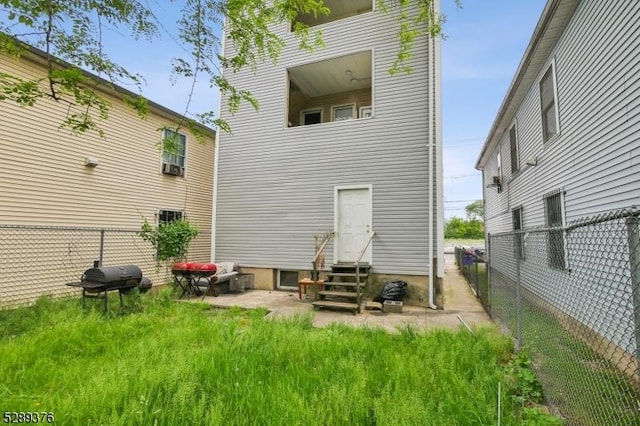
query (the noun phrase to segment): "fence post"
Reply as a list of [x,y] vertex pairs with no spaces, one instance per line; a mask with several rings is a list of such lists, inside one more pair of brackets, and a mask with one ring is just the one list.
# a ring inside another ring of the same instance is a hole
[[632,216],[626,219],[628,243],[629,247],[630,269],[632,291],[634,326],[636,349],[635,354],[637,362],[636,369],[636,374],[640,374],[640,240],[638,224],[638,217]]
[[487,244],[485,255],[486,268],[487,280],[487,305],[485,309],[488,313],[490,318],[492,318],[492,307],[491,296],[492,292],[491,263],[491,235],[492,234],[488,233],[486,239],[487,237]]
[[513,251],[516,267],[516,298],[517,328],[517,349],[520,350],[522,346],[522,309],[521,288],[520,265],[520,260],[518,254],[518,234],[514,232],[514,236],[513,240],[514,244]]
[[104,246],[105,230],[103,229],[101,229],[100,234],[100,242],[99,261],[99,267],[102,267],[103,261]]

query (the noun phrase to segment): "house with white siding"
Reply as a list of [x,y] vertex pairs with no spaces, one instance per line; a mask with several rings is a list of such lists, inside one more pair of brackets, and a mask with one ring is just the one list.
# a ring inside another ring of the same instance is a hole
[[543,226],[555,226],[610,210],[628,207],[640,202],[640,67],[640,3],[635,1],[549,0],[545,8],[476,163],[476,168],[483,172],[486,233],[494,233]]
[[[358,259],[371,267],[372,281],[378,284],[395,279],[408,281],[412,299],[435,305],[434,289],[443,275],[442,152],[440,118],[440,59],[439,42],[426,36],[416,39],[411,74],[392,75],[388,72],[397,54],[396,19],[393,8],[388,13],[378,10],[375,0],[324,0],[332,12],[328,17],[298,16],[299,20],[321,31],[326,47],[310,53],[299,49],[290,25],[284,24],[272,29],[287,42],[277,63],[260,64],[255,73],[250,70],[224,74],[232,85],[251,92],[260,102],[259,110],[244,108],[234,115],[221,112],[232,128],[232,133],[219,133],[216,151],[213,252],[216,260],[237,260],[244,271],[255,273],[256,287],[266,289],[287,289],[296,287],[298,279],[309,274],[315,254],[314,236],[334,232],[334,237],[324,251],[326,270],[336,264],[352,264]],[[224,55],[231,56],[234,46],[227,42]]]
[[[492,272],[492,287],[509,294],[518,282],[523,294],[565,314],[571,324],[584,325],[628,353],[635,353],[637,335],[633,336],[633,312],[639,310],[632,289],[638,287],[629,264],[635,255],[630,228],[626,226],[624,209],[640,204],[640,2],[624,0],[548,0],[476,163],[476,168],[483,173],[485,221]],[[613,211],[623,211],[617,216],[597,216]],[[520,231],[500,239],[500,233]]]
[[[97,89],[111,105],[108,118],[97,123],[104,131],[104,138],[91,131],[76,135],[60,126],[68,115],[77,111],[76,106],[44,97],[31,106],[24,107],[11,100],[0,101],[0,163],[3,167],[0,188],[0,302],[20,297],[14,285],[19,282],[20,292],[34,295],[59,292],[69,280],[78,280],[83,271],[91,266],[103,245],[106,264],[138,263],[146,274],[153,274],[156,268],[151,247],[132,232],[140,229],[144,217],[153,224],[184,216],[201,231],[196,242],[199,258],[194,260],[208,261],[210,257],[210,241],[215,131],[202,127],[205,143],[200,143],[182,122],[183,116],[151,101],[148,116],[143,120],[122,100],[125,95],[135,99],[137,95],[87,73],[97,84]],[[19,58],[0,54],[0,70],[26,80],[44,80],[47,74],[46,53],[29,47]],[[164,136],[176,137],[177,150],[163,152],[161,143]],[[104,228],[133,231],[128,233],[107,232],[104,237],[88,230]],[[33,264],[40,265],[38,271],[25,275]],[[69,66],[60,61],[55,66]],[[145,264],[139,263],[141,258],[148,260]]]

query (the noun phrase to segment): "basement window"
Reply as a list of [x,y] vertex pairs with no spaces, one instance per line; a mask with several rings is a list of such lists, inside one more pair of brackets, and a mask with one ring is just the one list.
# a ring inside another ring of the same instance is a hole
[[372,51],[362,52],[289,68],[287,71],[288,79],[287,126],[293,127],[348,120],[359,118],[372,118],[374,110],[372,103]]
[[278,279],[277,288],[282,289],[297,289],[299,280],[298,275],[298,271],[288,270],[278,270]]
[[329,8],[330,12],[328,15],[321,15],[315,16],[312,14],[308,14],[300,13],[296,18],[292,24],[292,31],[298,23],[311,27],[351,17],[370,12],[373,10],[373,0],[324,0],[325,6]]
[[158,223],[160,224],[164,224],[169,223],[173,221],[182,219],[183,215],[183,212],[178,210],[160,210],[158,214]]

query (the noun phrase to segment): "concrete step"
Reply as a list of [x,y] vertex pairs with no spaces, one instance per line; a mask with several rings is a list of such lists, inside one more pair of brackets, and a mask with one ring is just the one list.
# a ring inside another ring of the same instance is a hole
[[359,312],[359,304],[355,303],[322,300],[318,301],[311,302],[315,309],[323,308],[351,310],[355,313]]

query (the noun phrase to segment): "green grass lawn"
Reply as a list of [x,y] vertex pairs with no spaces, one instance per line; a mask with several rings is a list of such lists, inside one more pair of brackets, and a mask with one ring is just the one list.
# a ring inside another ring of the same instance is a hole
[[265,311],[213,310],[203,304],[175,303],[167,293],[141,296],[125,315],[102,315],[98,309],[83,313],[77,300],[54,302],[42,299],[35,307],[0,312],[0,412],[53,412],[57,424],[72,425],[409,425],[497,425],[497,389],[501,383],[502,425],[560,424],[558,420],[531,409],[522,400],[521,374],[514,367],[511,340],[490,330],[421,333],[409,328],[393,334],[377,329],[334,326],[322,329],[312,328],[311,316],[279,321],[264,319]]

